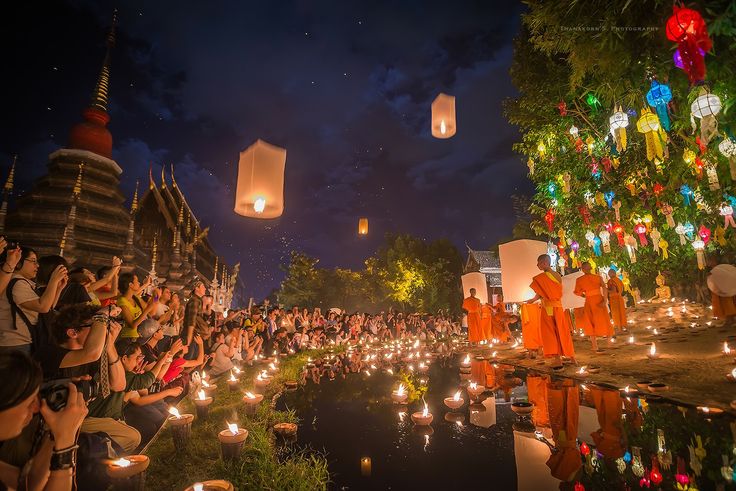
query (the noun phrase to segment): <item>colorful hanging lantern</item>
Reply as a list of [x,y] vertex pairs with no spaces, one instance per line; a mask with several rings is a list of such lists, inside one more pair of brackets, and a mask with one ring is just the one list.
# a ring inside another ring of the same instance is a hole
[[572,177],[570,173],[566,171],[562,176],[563,187],[564,193],[569,194],[571,190],[571,179]]
[[667,225],[671,229],[675,227],[675,223],[672,215],[673,215],[674,210],[672,206],[664,202],[661,207],[661,212],[665,217]]
[[710,164],[706,166],[706,174],[708,178],[709,188],[712,192],[713,191],[720,189],[720,184],[718,178],[717,169],[714,164]]
[[720,143],[718,148],[721,154],[725,157],[729,159],[731,179],[736,181],[736,141],[728,137],[724,137],[724,138]]
[[684,205],[686,206],[690,206],[692,202],[693,192],[689,185],[685,184],[683,184],[680,189],[680,193],[682,194],[684,201]]
[[601,106],[600,102],[596,96],[591,92],[586,95],[586,99],[585,100],[588,105],[593,112],[594,112]]
[[441,93],[433,101],[431,107],[431,133],[433,137],[440,139],[446,139],[455,135],[456,131],[455,97]]
[[663,259],[668,259],[668,251],[669,243],[663,238],[661,238],[659,242],[659,249],[661,250]]
[[659,134],[662,130],[657,116],[649,109],[645,107],[642,111],[641,116],[637,122],[637,130],[644,134],[647,148],[647,158],[650,162],[656,158],[660,161],[664,159],[664,149],[662,143],[663,140]]
[[570,135],[575,139],[577,139],[579,136],[579,129],[574,125],[572,125],[569,130]]
[[600,162],[603,167],[605,172],[608,173],[611,171],[612,165],[612,161],[608,156],[601,158]]
[[734,211],[732,207],[725,201],[721,203],[719,214],[724,217],[724,229],[728,229],[729,227],[736,228],[736,223],[733,216]]
[[680,58],[682,62],[682,69],[687,73],[691,84],[694,84],[705,79],[706,69],[703,55],[712,49],[712,42],[708,36],[706,24],[698,11],[673,5],[673,14],[666,22],[666,33],[669,40],[677,43]]
[[240,153],[238,168],[238,178],[234,211],[241,215],[256,218],[267,219],[279,217],[283,213],[284,205],[283,191],[284,187],[284,174],[286,158],[286,150],[259,139],[249,147]]
[[616,221],[620,221],[620,215],[621,201],[617,200],[613,202],[612,206],[615,212]]
[[358,234],[364,236],[368,234],[368,218],[363,217],[359,219],[358,224]]
[[675,228],[675,232],[679,235],[680,245],[686,245],[685,231],[685,227],[682,223],[678,223],[676,227]]
[[616,234],[619,246],[624,247],[625,245],[624,239],[624,235],[625,231],[623,227],[620,223],[616,223],[613,227],[613,232]]
[[700,137],[702,144],[707,146],[711,138],[717,136],[717,121],[715,117],[720,111],[722,106],[719,97],[714,94],[710,93],[704,88],[701,87],[700,94],[691,105],[691,124],[694,132],[696,129],[695,117],[699,119],[701,128]]
[[706,245],[709,243],[711,235],[711,230],[703,225],[701,223],[701,225],[698,230],[698,235],[704,243]]
[[637,223],[634,227],[634,232],[638,235],[641,246],[645,246],[649,244],[645,235],[647,230],[645,225],[641,223]]
[[652,241],[652,245],[654,250],[658,255],[659,253],[659,249],[660,245],[661,234],[655,226],[651,231],[650,233],[650,237]]
[[626,128],[629,123],[628,115],[622,110],[620,105],[609,119],[610,131],[615,143],[616,150],[620,152],[626,149],[627,145],[627,141]]
[[606,230],[602,230],[604,231],[599,232],[599,235],[604,253],[608,253],[607,254],[611,252],[610,241],[610,234],[611,233]]
[[699,239],[692,242],[692,246],[695,250],[696,254],[698,269],[703,270],[705,266],[704,252],[705,246],[705,242]]
[[687,221],[684,225],[684,231],[687,236],[689,240],[693,240],[694,236],[695,228],[693,224]]
[[652,81],[650,90],[647,92],[646,97],[647,101],[650,106],[654,107],[660,122],[665,131],[670,131],[670,119],[668,113],[668,104],[672,99],[672,94],[668,85],[659,83],[655,78]]
[[560,116],[566,116],[567,114],[567,110],[566,103],[565,101],[561,101],[557,104],[557,108],[559,112]]
[[604,197],[607,204],[609,208],[612,208],[613,202],[613,200],[615,196],[615,192],[613,191],[609,191],[605,193],[604,192]]
[[553,222],[554,222],[555,214],[553,210],[549,208],[544,217],[545,221],[547,224],[549,231],[552,232],[554,227]]
[[630,261],[633,265],[637,261],[636,252],[637,247],[636,240],[632,235],[626,234],[624,238],[625,246],[629,255]]
[[592,136],[588,136],[585,141],[586,143],[589,156],[592,156],[594,148],[595,142],[594,138]]

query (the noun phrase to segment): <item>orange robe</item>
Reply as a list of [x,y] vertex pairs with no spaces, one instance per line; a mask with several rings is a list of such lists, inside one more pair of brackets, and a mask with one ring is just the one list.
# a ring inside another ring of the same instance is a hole
[[625,303],[623,296],[624,286],[622,281],[618,277],[610,278],[607,284],[609,291],[609,304],[614,327],[619,328],[625,328],[627,323]]
[[482,304],[481,309],[481,315],[480,324],[483,337],[484,340],[489,340],[493,338],[493,331],[492,327],[493,317],[493,307],[488,304]]
[[547,388],[548,378],[536,375],[527,375],[526,384],[527,382],[528,399],[534,406],[532,412],[532,416],[535,426],[540,427],[550,427],[547,393]]
[[591,325],[592,329],[584,330],[586,335],[595,336],[612,336],[613,332],[609,315],[605,305],[601,290],[601,285],[602,281],[599,275],[592,274],[586,274],[576,279],[574,294],[585,297],[585,314]]
[[578,387],[570,380],[560,382],[550,383],[547,387],[548,408],[551,427],[555,442],[555,447],[559,450],[548,458],[547,465],[551,471],[552,476],[566,482],[572,481],[582,465],[582,461],[576,442],[579,417],[579,408],[580,404]]
[[475,297],[468,297],[463,300],[462,308],[467,311],[468,333],[468,340],[471,342],[478,342],[482,340],[481,319],[481,303],[479,299]]
[[537,304],[522,304],[520,312],[521,314],[521,320],[523,343],[525,348],[529,350],[536,350],[542,346],[541,329],[541,307]]
[[491,323],[491,337],[501,342],[507,342],[509,337],[508,332],[504,326],[508,316],[505,309],[504,304],[499,302],[492,307],[493,315]]
[[600,427],[597,431],[590,434],[596,445],[596,449],[603,454],[606,459],[616,459],[624,455],[624,442],[622,426],[622,410],[623,404],[622,399],[618,391],[603,389],[591,385],[590,391],[596,410]]
[[561,303],[562,293],[562,284],[551,272],[542,272],[534,277],[530,286],[536,293],[542,297],[542,305],[540,319],[540,328],[544,354],[547,357],[563,355],[569,357],[574,357],[574,348],[570,329]]
[[728,316],[736,316],[736,304],[734,301],[734,297],[721,297],[712,292],[711,291],[712,309],[712,316],[722,319]]
[[576,329],[581,329],[586,333],[592,330],[592,325],[590,321],[585,314],[585,307],[578,307],[573,310],[574,314],[574,324]]

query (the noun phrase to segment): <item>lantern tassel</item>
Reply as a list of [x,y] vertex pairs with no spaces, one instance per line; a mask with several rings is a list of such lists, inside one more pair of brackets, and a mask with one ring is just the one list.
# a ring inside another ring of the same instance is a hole
[[650,131],[645,133],[645,138],[647,150],[647,160],[652,161],[656,157],[660,159],[660,160],[664,159],[664,153],[661,141],[658,135],[654,131]]

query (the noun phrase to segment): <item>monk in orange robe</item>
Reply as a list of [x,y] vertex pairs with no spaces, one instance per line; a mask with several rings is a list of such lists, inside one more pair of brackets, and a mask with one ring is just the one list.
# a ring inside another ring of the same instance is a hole
[[541,307],[537,304],[525,304],[521,304],[520,312],[523,343],[528,352],[530,358],[535,358],[540,348],[542,348],[541,329]]
[[547,390],[548,377],[536,375],[527,375],[526,384],[527,382],[528,401],[534,405],[532,412],[532,418],[536,427],[549,427],[550,425],[548,405]]
[[609,279],[607,285],[610,309],[614,327],[617,330],[623,330],[627,328],[626,309],[623,296],[624,288],[623,282],[617,277],[616,272],[611,268],[608,273]]
[[481,307],[481,315],[480,324],[483,337],[484,340],[491,340],[493,337],[493,330],[492,326],[493,318],[493,307],[488,303],[484,303]]
[[600,428],[596,431],[590,434],[596,445],[596,449],[608,459],[616,459],[624,455],[624,439],[622,425],[623,401],[618,391],[591,386],[589,391],[596,409]]
[[548,384],[547,389],[548,408],[550,423],[557,451],[548,458],[547,465],[551,471],[552,476],[565,482],[570,482],[574,480],[576,475],[583,465],[576,441],[578,428],[580,399],[578,388],[571,379]]
[[499,342],[507,342],[511,337],[511,333],[509,327],[508,328],[509,323],[513,322],[518,318],[514,315],[506,312],[502,296],[498,295],[496,304],[493,307],[493,314],[491,326],[492,328],[492,339],[495,339]]
[[473,287],[469,290],[470,296],[463,300],[462,309],[467,314],[468,332],[468,338],[469,342],[474,343],[480,342],[483,339],[481,327],[481,303],[479,299],[475,297],[476,291]]
[[574,361],[575,353],[570,329],[561,303],[562,293],[562,280],[560,275],[551,269],[551,260],[548,255],[544,254],[538,257],[537,266],[542,272],[534,277],[530,286],[536,293],[535,297],[526,302],[531,303],[541,300],[540,330],[543,345],[544,357],[553,357],[553,368],[558,369],[563,368],[561,356],[569,357]]
[[580,329],[584,331],[582,332],[587,332],[593,328],[589,320],[585,314],[585,308],[583,307],[573,308],[574,319],[574,323],[575,329]]
[[598,351],[597,336],[603,336],[604,337],[613,335],[613,331],[603,295],[602,290],[604,287],[603,282],[600,276],[591,273],[591,266],[588,262],[584,262],[580,265],[584,275],[576,279],[574,294],[585,298],[585,314],[592,328],[584,333],[590,337],[593,351]]

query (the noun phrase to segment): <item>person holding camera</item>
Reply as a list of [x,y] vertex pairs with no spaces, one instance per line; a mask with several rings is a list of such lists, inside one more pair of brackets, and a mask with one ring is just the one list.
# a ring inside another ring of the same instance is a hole
[[5,237],[0,236],[0,254],[4,253],[5,258],[0,267],[0,295],[4,294],[13,274],[16,266],[21,258],[21,248],[15,243],[8,244]]
[[138,334],[137,330],[138,326],[152,314],[157,309],[160,293],[157,289],[145,305],[138,295],[138,291],[142,291],[142,287],[136,274],[130,273],[123,273],[119,278],[118,283],[120,294],[117,300],[117,304],[122,310],[122,317],[124,321],[124,327],[121,332],[120,336],[124,338],[137,338]]
[[[38,344],[42,340],[33,338],[33,333],[42,334],[36,330],[39,320],[39,314],[48,313],[55,305],[68,280],[66,267],[58,266],[52,273],[47,287],[41,296],[37,295],[35,280],[39,269],[37,253],[28,247],[21,247],[20,259],[14,268],[14,273],[8,284],[4,295],[0,295],[0,352],[4,351],[17,350],[31,354],[34,343]],[[6,263],[9,254],[5,254]]]
[[[42,377],[42,370],[36,362],[23,352],[0,353],[0,373],[15,374],[0,386],[0,486],[4,489],[31,489],[47,491],[67,491],[73,488],[76,460],[78,431],[87,413],[85,401],[72,382],[65,386],[67,394],[63,407],[54,412],[45,398],[39,399]],[[41,436],[28,455],[22,456],[17,451],[16,440],[33,421],[39,427]],[[41,420],[35,415],[40,412]]]
[[203,310],[203,297],[206,292],[205,283],[200,279],[196,279],[192,285],[192,293],[186,304],[184,318],[183,328],[180,335],[183,342],[188,348],[185,358],[189,360],[198,358],[199,354],[199,346],[192,343],[195,334],[199,335],[202,339],[209,339],[209,327],[200,315]]

